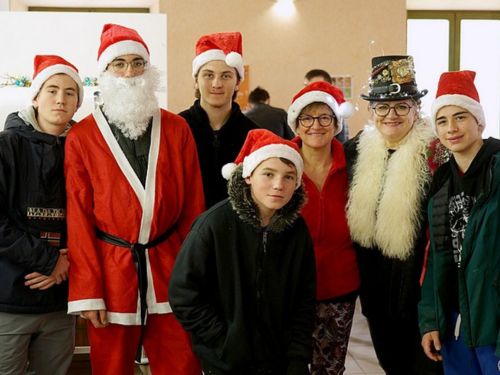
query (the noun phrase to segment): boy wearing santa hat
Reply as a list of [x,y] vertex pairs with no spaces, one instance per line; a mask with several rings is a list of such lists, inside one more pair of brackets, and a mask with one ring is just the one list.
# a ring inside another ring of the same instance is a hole
[[500,141],[493,138],[482,140],[482,133],[486,124],[484,113],[474,82],[475,72],[470,71],[444,72],[440,78],[436,98],[432,106],[432,121],[440,141],[451,153],[450,161],[439,168],[434,176],[428,213],[431,238],[429,261],[422,290],[422,299],[419,305],[419,316],[423,348],[428,357],[435,361],[443,360],[445,374],[500,374],[500,321],[498,317],[500,302],[499,280],[500,276]]
[[202,362],[203,369],[206,374],[229,375],[254,374],[293,375],[309,374],[308,366],[312,352],[311,338],[314,319],[315,299],[315,263],[311,240],[304,220],[298,214],[305,200],[302,186],[303,162],[296,144],[281,138],[268,130],[258,129],[249,132],[245,142],[234,163],[223,166],[223,176],[228,179],[229,198],[215,205],[197,219],[184,243],[173,270],[170,286],[170,299],[175,316],[192,335],[194,350]]
[[65,162],[68,203],[68,236],[70,252],[70,269],[69,312],[86,317],[91,350],[92,374],[133,374],[135,353],[143,344],[153,374],[200,374],[199,365],[191,350],[188,337],[171,312],[168,293],[168,283],[175,258],[192,222],[204,207],[200,174],[195,144],[188,126],[181,117],[159,108],[155,95],[159,79],[157,70],[151,65],[149,49],[137,31],[120,25],[108,24],[103,28],[98,56],[100,95],[95,111],[75,126],[68,136],[66,147],[68,157]]
[[53,55],[36,55],[34,61],[34,74],[31,87],[32,105],[18,112],[10,114],[6,121],[5,130],[0,135],[0,281],[1,288],[0,297],[0,374],[24,374],[29,361],[29,369],[37,374],[65,375],[71,363],[74,345],[74,317],[67,315],[67,280],[69,264],[67,258],[64,172],[63,165],[66,134],[73,123],[72,117],[83,101],[83,86],[76,67],[61,57]]
[[234,160],[244,142],[246,136],[249,130],[257,128],[256,124],[249,119],[242,113],[238,104],[234,102],[240,83],[244,78],[244,69],[242,55],[242,35],[238,32],[225,32],[206,35],[200,37],[196,44],[196,55],[192,64],[192,73],[195,80],[195,92],[196,100],[190,108],[179,114],[187,120],[193,134],[197,147],[199,160],[202,176],[206,207],[210,207],[221,200],[227,197],[227,184],[219,172],[223,165]]

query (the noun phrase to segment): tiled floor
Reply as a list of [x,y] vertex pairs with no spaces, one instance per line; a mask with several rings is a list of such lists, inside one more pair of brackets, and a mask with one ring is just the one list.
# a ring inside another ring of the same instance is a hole
[[367,374],[374,375],[383,375],[385,374],[378,364],[375,353],[373,349],[368,327],[366,320],[361,313],[359,300],[358,299],[356,307],[348,350],[348,355],[346,359],[346,370],[343,375]]

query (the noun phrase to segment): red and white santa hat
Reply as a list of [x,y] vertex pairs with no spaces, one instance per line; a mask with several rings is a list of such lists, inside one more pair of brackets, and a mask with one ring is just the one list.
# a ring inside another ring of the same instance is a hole
[[345,101],[343,93],[339,88],[327,82],[322,81],[318,81],[309,84],[301,90],[293,97],[292,102],[288,110],[288,124],[295,133],[297,125],[297,119],[303,109],[308,105],[315,102],[323,103],[329,106],[337,119],[337,127],[335,135],[340,133],[342,129],[343,120],[351,116],[353,112],[353,107],[351,103]]
[[463,108],[471,113],[476,119],[479,125],[485,127],[485,117],[482,105],[480,103],[480,98],[474,83],[476,72],[468,70],[442,73],[439,80],[436,98],[433,103],[431,109],[432,120],[435,126],[436,115],[442,107],[451,105]]
[[239,75],[240,80],[244,80],[244,71],[242,55],[242,36],[240,32],[223,32],[206,35],[200,37],[196,44],[195,50],[196,56],[192,63],[192,73],[194,78],[202,66],[210,61],[217,60],[223,60],[227,65],[236,69]]
[[273,157],[284,158],[292,162],[296,168],[297,172],[297,189],[301,184],[302,176],[304,167],[302,158],[299,152],[298,146],[293,142],[283,139],[267,129],[255,129],[248,132],[246,139],[234,163],[229,163],[223,166],[222,171],[223,177],[228,180],[238,165],[243,164],[242,178],[249,177],[261,162]]
[[98,66],[99,72],[104,72],[109,64],[116,58],[123,55],[132,54],[139,55],[148,63],[150,59],[150,55],[148,47],[136,30],[115,24],[105,24],[102,31],[101,38],[101,43],[98,52]]
[[78,108],[82,103],[84,95],[83,83],[78,73],[78,69],[72,64],[60,56],[54,55],[36,55],[34,59],[34,72],[31,87],[31,96],[33,100],[38,94],[45,81],[54,75],[59,74],[65,74],[72,78],[76,83],[78,87]]

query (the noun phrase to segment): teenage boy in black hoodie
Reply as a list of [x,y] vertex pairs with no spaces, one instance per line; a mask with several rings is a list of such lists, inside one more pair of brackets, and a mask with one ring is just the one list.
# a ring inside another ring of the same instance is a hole
[[445,375],[465,374],[469,375],[500,374],[500,322],[499,318],[500,304],[500,250],[500,141],[493,138],[483,140],[482,135],[485,125],[485,117],[474,82],[475,72],[467,71],[442,73],[439,83],[436,98],[432,107],[432,119],[440,141],[451,153],[451,159],[437,170],[433,180],[432,197],[429,204],[429,219],[431,242],[428,264],[422,291],[422,299],[419,305],[419,317],[423,348],[428,357],[435,361],[443,360]]
[[83,85],[76,68],[61,57],[52,55],[35,56],[34,65],[35,71],[32,84],[32,106],[8,116],[4,131],[0,133],[0,340],[0,374],[25,374],[27,364],[38,375],[65,375],[72,361],[74,342],[74,317],[67,315],[67,279],[69,264],[67,259],[65,210],[66,202],[63,161],[65,136],[71,125],[73,116],[83,100]]
[[170,303],[174,313],[185,329],[192,334],[193,349],[201,361],[205,374],[218,375],[309,375],[308,365],[312,355],[312,334],[315,311],[315,263],[311,240],[304,219],[298,215],[304,201],[304,192],[301,186],[303,162],[296,144],[285,140],[265,129],[251,130],[235,162],[224,167],[223,174],[229,181],[229,198],[215,205],[196,220],[179,253],[171,277],[169,293]]

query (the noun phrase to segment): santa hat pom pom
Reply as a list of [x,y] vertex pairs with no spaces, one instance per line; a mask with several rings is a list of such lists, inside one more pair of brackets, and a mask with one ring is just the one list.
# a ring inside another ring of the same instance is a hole
[[242,66],[243,64],[242,56],[239,53],[235,52],[231,52],[226,55],[225,61],[228,66],[235,67]]
[[345,102],[340,105],[339,111],[342,117],[343,118],[345,119],[351,117],[353,113],[354,109],[353,105],[349,102]]
[[222,176],[227,180],[229,180],[230,177],[237,167],[238,166],[234,163],[226,163],[222,168],[221,173],[222,171]]

